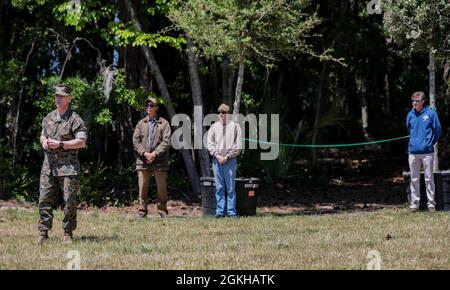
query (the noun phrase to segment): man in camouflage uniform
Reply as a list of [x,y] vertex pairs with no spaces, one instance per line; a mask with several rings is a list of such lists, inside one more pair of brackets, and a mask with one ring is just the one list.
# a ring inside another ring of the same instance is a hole
[[169,151],[171,143],[171,127],[167,120],[157,115],[158,107],[158,100],[151,98],[146,101],[146,108],[147,116],[138,122],[133,135],[133,146],[138,156],[136,164],[136,168],[138,177],[139,195],[141,207],[139,211],[139,216],[145,218],[148,213],[148,188],[151,176],[154,174],[157,188],[157,206],[158,212],[161,217],[166,217],[168,213],[167,206],[168,197],[167,188],[167,176],[169,168]]
[[87,130],[81,117],[75,112],[69,108],[70,103],[72,99],[70,88],[66,85],[62,84],[57,84],[55,92],[55,98],[56,110],[50,113],[43,119],[40,140],[45,155],[40,177],[39,213],[40,217],[38,226],[39,234],[38,242],[43,244],[48,238],[48,232],[52,227],[53,213],[52,209],[58,199],[58,195],[62,192],[64,201],[64,217],[63,222],[64,236],[63,240],[66,244],[72,242],[72,233],[75,229],[77,225],[76,219],[77,201],[76,196],[80,187],[80,166],[77,154],[79,149],[85,147],[87,136]]

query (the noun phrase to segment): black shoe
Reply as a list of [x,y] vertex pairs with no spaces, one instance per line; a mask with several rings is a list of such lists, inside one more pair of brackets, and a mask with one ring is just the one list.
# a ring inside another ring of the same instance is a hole
[[215,218],[224,218],[224,215],[215,215]]

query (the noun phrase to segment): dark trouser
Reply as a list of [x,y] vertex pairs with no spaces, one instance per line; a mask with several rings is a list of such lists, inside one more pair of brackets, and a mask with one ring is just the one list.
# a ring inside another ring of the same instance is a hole
[[64,218],[62,223],[63,231],[70,232],[76,229],[77,223],[76,219],[77,215],[77,201],[76,196],[80,188],[80,184],[79,175],[71,176],[56,177],[43,174],[40,175],[40,181],[39,212],[40,217],[38,228],[39,231],[47,231],[52,228],[53,212],[53,208],[58,199],[59,194],[63,193],[64,203]]

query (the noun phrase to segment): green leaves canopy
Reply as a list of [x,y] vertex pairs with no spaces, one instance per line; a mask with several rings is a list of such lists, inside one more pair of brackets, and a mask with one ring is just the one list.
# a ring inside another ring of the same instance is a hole
[[292,56],[296,53],[305,53],[316,55],[311,45],[306,40],[317,35],[312,30],[320,23],[320,19],[315,12],[309,9],[310,1],[302,0],[287,1],[281,0],[240,1],[234,0],[191,0],[189,1],[179,1],[179,5],[169,13],[169,18],[193,40],[205,56],[214,57],[228,56],[235,63],[249,56],[254,56],[264,64],[272,63],[281,56]]
[[405,53],[420,52],[429,52],[432,47],[438,51],[450,50],[450,2],[447,0],[407,0],[399,1],[389,0],[383,2],[384,22],[387,33],[403,48]]

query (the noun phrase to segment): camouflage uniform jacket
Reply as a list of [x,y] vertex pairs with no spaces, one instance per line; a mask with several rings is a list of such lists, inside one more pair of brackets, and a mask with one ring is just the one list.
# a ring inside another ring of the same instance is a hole
[[[148,128],[150,121],[148,115],[146,117],[140,120],[136,126],[133,136],[133,146],[138,156],[136,163],[136,170],[155,169],[169,171],[169,151],[171,144],[171,127],[167,120],[161,117],[157,116],[155,121],[151,145],[148,141]],[[149,164],[146,163],[146,158],[143,156],[145,152],[151,152],[156,151],[158,155],[153,163]]]
[[[61,141],[70,141],[78,138],[83,139],[87,139],[87,130],[81,117],[75,112],[70,109],[68,109],[62,117],[56,110],[48,114],[42,121],[42,130],[41,135],[50,138]],[[76,149],[65,150],[60,148],[55,149],[50,149],[46,150],[43,164],[41,174],[56,176],[72,176],[80,174],[80,166],[78,158],[78,150]]]

